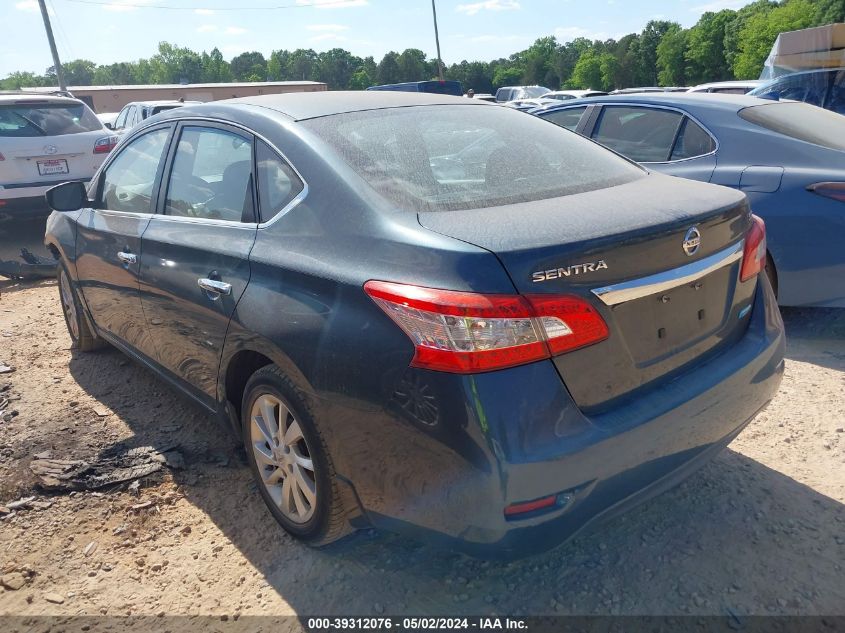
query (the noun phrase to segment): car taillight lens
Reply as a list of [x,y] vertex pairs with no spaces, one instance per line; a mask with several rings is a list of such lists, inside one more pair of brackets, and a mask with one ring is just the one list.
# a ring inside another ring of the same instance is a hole
[[752,215],[752,225],[746,235],[742,264],[740,275],[740,281],[744,282],[753,277],[765,269],[767,249],[765,225],[763,220],[756,215]]
[[806,189],[818,195],[836,200],[841,202],[845,202],[845,183],[841,182],[821,182],[810,185]]
[[0,161],[5,161],[5,158],[1,152],[0,155]]
[[93,151],[94,154],[107,154],[115,147],[118,141],[118,136],[109,136],[98,139],[95,143]]
[[510,367],[546,358],[601,341],[608,337],[608,328],[599,313],[583,299],[571,296],[481,294],[437,289],[380,281],[368,281],[364,286],[365,291],[411,339],[416,348],[412,366],[456,373],[472,373]]

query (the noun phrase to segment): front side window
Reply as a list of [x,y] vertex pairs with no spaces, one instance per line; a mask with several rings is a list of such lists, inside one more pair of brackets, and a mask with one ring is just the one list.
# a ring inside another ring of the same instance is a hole
[[691,158],[708,154],[712,152],[716,149],[714,140],[705,130],[688,117],[685,117],[682,129],[678,136],[672,151],[671,160],[679,160]]
[[152,194],[158,169],[170,131],[169,127],[148,132],[133,140],[125,146],[107,168],[103,176],[102,194],[100,207],[111,210],[135,213],[152,213]]
[[605,106],[592,136],[594,140],[637,162],[663,162],[669,160],[678,128],[682,121],[682,115],[674,111],[641,107]]
[[101,130],[103,126],[94,113],[81,102],[73,103],[42,103],[29,104],[21,103],[0,106],[0,137],[37,137],[66,135]]
[[572,108],[554,111],[542,115],[543,118],[561,127],[574,131],[576,128],[582,116],[586,110],[586,106]]
[[541,120],[507,108],[479,105],[442,105],[409,107],[340,114],[303,121],[303,125],[330,145],[362,179],[400,210],[417,212],[480,208],[552,198],[621,184],[645,176],[642,170],[583,138]]
[[253,222],[252,165],[252,141],[248,138],[222,129],[187,126],[182,130],[176,151],[167,191],[165,213],[174,216],[233,221]]
[[283,210],[305,187],[291,167],[266,144],[262,141],[257,141],[256,151],[257,179],[260,213],[262,222],[266,222]]
[[127,106],[121,110],[113,125],[113,129],[117,130],[122,129],[125,125],[127,116],[129,111],[129,107]]

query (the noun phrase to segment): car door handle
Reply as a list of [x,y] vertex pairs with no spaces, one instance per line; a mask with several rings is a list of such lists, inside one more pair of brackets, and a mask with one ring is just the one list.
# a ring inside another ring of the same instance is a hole
[[219,295],[230,295],[232,288],[231,284],[216,280],[207,278],[199,278],[198,283],[199,287],[209,292]]
[[137,261],[137,257],[135,254],[126,252],[118,252],[117,255],[118,259],[125,264],[129,265],[130,264],[135,264]]

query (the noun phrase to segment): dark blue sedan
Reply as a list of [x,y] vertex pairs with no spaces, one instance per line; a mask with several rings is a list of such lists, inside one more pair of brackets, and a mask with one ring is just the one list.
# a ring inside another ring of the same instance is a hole
[[[765,273],[765,229],[739,191],[650,173],[590,141],[520,112],[469,99],[423,94],[372,91],[276,95],[188,106],[148,119],[122,140],[86,189],[78,182],[52,188],[46,242],[58,260],[60,298],[73,345],[82,352],[109,343],[155,372],[231,427],[242,438],[260,495],[283,528],[313,545],[331,542],[355,527],[371,525],[492,556],[514,556],[556,545],[599,517],[622,511],[681,480],[734,438],[776,393],[783,371],[783,326]],[[245,501],[226,499],[235,513]]]
[[754,212],[765,220],[767,228],[768,270],[780,305],[845,307],[845,259],[840,242],[845,234],[845,117],[804,103],[771,101],[740,95],[652,94],[642,95],[596,97],[531,111],[538,116],[589,137],[656,172],[734,187],[747,194]]

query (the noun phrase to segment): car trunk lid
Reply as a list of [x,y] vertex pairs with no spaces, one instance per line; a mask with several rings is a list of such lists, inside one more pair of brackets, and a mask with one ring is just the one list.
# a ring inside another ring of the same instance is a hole
[[[554,357],[554,362],[577,403],[585,410],[601,410],[649,383],[670,377],[694,360],[730,342],[744,331],[755,283],[740,283],[738,275],[744,235],[751,223],[745,196],[734,190],[652,174],[628,184],[564,197],[489,209],[421,213],[418,220],[426,228],[479,246],[496,253],[521,294],[574,294],[589,300],[600,312],[610,328],[610,337],[601,343]],[[701,242],[690,256],[685,249],[693,250],[695,227]]]

